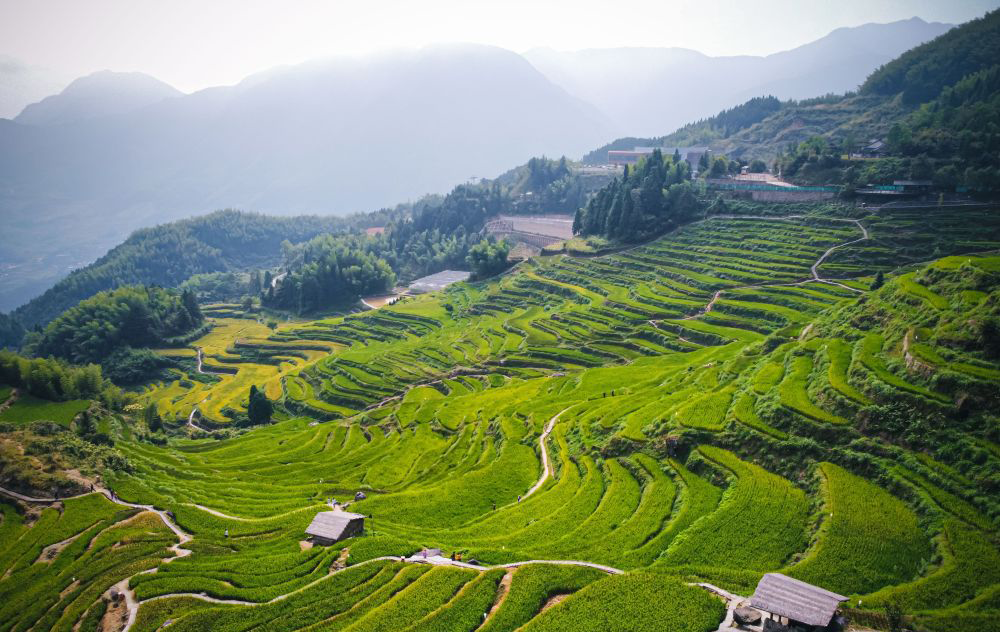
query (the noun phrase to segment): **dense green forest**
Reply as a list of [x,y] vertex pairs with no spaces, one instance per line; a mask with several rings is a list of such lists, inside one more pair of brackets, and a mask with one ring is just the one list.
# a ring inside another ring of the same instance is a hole
[[204,320],[194,295],[189,292],[181,293],[156,287],[124,286],[114,290],[101,292],[69,309],[41,330],[28,335],[25,346],[28,353],[38,357],[56,357],[75,364],[99,363],[103,366],[105,374],[118,383],[130,383],[146,377],[169,362],[143,348],[174,343],[179,339],[199,332]]
[[703,208],[690,181],[691,167],[677,155],[664,157],[657,149],[632,169],[626,169],[622,179],[617,179],[597,193],[586,206],[577,212],[574,219],[574,232],[585,236],[598,235],[627,242],[633,242],[648,238],[694,219]]
[[900,95],[905,104],[916,105],[936,99],[946,87],[951,86],[973,73],[997,64],[1000,50],[1000,11],[992,11],[981,18],[972,20],[930,41],[910,50],[873,72],[861,87],[861,93],[888,96]]
[[414,208],[410,215],[393,218],[377,235],[323,235],[301,245],[285,244],[283,268],[290,273],[273,289],[261,282],[264,305],[301,314],[343,305],[363,295],[389,290],[397,281],[406,282],[445,269],[472,266],[476,275],[481,278],[502,270],[507,264],[496,261],[500,252],[507,253],[507,247],[492,243],[482,244],[481,232],[488,219],[502,213],[575,212],[588,196],[585,185],[572,171],[566,159],[533,158],[526,164],[495,179],[457,186],[439,202]]
[[138,231],[94,263],[75,271],[40,296],[9,314],[0,316],[0,346],[19,347],[24,328],[44,325],[78,302],[101,291],[131,284],[177,287],[189,280],[187,285],[202,301],[231,300],[263,290],[253,285],[255,277],[247,271],[277,267],[283,260],[282,242],[301,243],[323,234],[350,235],[371,227],[386,227],[364,250],[385,260],[400,280],[406,281],[450,267],[463,267],[470,247],[479,242],[479,234],[488,218],[499,213],[574,212],[587,199],[588,185],[570,169],[567,159],[553,160],[537,157],[494,180],[458,185],[446,196],[431,195],[388,209],[342,217],[276,217],[234,210],[227,210]]
[[28,358],[9,351],[0,350],[0,383],[23,389],[34,396],[54,401],[62,401],[78,399],[100,399],[108,403],[120,403],[121,393],[113,384],[102,375],[101,367],[95,363],[82,366],[73,366],[54,358]]
[[722,111],[715,115],[689,124],[666,136],[655,138],[641,138],[629,137],[616,140],[585,155],[581,161],[586,164],[606,164],[608,150],[630,150],[637,146],[675,146],[679,147],[708,145],[719,139],[728,137],[761,121],[782,107],[782,102],[774,96],[753,97],[744,103]]
[[265,305],[294,311],[301,314],[356,301],[361,296],[390,290],[395,285],[395,275],[385,260],[365,251],[362,237],[323,235],[296,246],[286,245],[286,265],[290,270],[275,289],[269,287],[264,296]]
[[25,327],[45,324],[78,302],[99,292],[130,284],[176,286],[194,274],[229,271],[275,265],[280,261],[282,241],[302,242],[319,234],[383,224],[394,212],[388,211],[345,218],[312,216],[292,217],[277,217],[235,210],[222,210],[203,216],[136,231],[124,242],[90,265],[75,271],[40,296],[14,311],[12,315]]
[[18,346],[23,338],[25,332],[23,326],[12,316],[8,314],[0,313],[0,348],[13,348]]
[[509,267],[508,258],[510,250],[509,244],[505,241],[496,242],[484,239],[479,243],[470,248],[467,263],[471,272],[472,280],[484,279],[499,273]]

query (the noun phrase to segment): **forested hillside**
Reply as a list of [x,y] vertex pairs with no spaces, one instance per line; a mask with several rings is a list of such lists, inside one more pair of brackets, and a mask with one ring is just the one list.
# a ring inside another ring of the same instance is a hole
[[[984,192],[1000,188],[1000,150],[1000,106],[997,102],[1000,49],[1000,11],[993,11],[910,51],[875,71],[856,93],[780,102],[773,98],[757,98],[659,138],[622,139],[586,155],[585,162],[605,162],[608,149],[630,149],[635,146],[677,146],[704,145],[745,164],[760,158],[791,180],[805,184],[890,184],[895,179],[931,179],[943,187],[961,186]],[[877,139],[885,140],[887,154],[877,160],[848,160],[844,157]]]
[[190,292],[180,293],[156,287],[124,286],[115,290],[102,292],[82,301],[46,325],[44,329],[30,334],[25,345],[28,353],[40,357],[57,357],[74,364],[102,364],[106,375],[120,383],[131,383],[147,378],[163,363],[159,357],[140,349],[183,342],[183,338],[199,332],[204,320],[195,297]]
[[[406,281],[450,267],[463,268],[469,248],[480,241],[479,234],[488,217],[501,213],[573,212],[588,198],[588,185],[570,170],[567,161],[536,158],[494,180],[456,186],[447,196],[426,196],[416,202],[345,218],[312,216],[279,217],[229,210],[138,231],[91,265],[76,271],[35,299],[13,311],[0,331],[0,345],[18,346],[20,328],[46,324],[68,308],[98,292],[129,284],[176,287],[196,275],[220,272],[256,272],[285,265],[288,270],[302,262],[286,256],[281,243],[299,244],[320,235],[343,235],[327,243],[345,243],[386,261],[398,280]],[[278,299],[272,305],[295,310],[299,299]],[[353,234],[370,227],[384,227],[383,233],[366,237]],[[248,280],[246,290],[249,295],[268,288],[252,287]],[[324,307],[343,302],[343,295],[332,303],[322,302]],[[212,283],[204,277],[197,282]]]
[[287,275],[283,277],[276,291],[269,287],[265,294],[265,305],[293,310],[300,314],[340,305],[350,305],[363,295],[379,293],[392,289],[395,282],[395,275],[385,260],[368,253],[363,248],[363,238],[339,237],[323,235],[297,246],[289,246],[285,251]]
[[90,265],[75,271],[40,296],[11,313],[26,328],[45,324],[78,302],[99,292],[130,284],[176,286],[194,274],[273,266],[280,262],[282,241],[300,242],[322,233],[345,231],[357,227],[364,228],[374,222],[383,222],[387,214],[380,213],[361,217],[340,218],[311,216],[297,217],[277,217],[232,210],[225,210],[199,217],[137,231],[124,242]]
[[696,190],[690,185],[691,166],[677,155],[665,157],[657,150],[631,170],[626,167],[622,180],[616,179],[592,198],[585,207],[578,210],[574,218],[574,231],[584,236],[599,235],[626,242],[640,241],[689,222],[696,218],[705,205],[697,199]]

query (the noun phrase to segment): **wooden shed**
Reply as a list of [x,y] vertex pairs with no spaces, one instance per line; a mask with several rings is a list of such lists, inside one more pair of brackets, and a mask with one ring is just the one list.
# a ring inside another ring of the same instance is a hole
[[760,581],[751,599],[751,607],[784,619],[783,623],[800,624],[822,629],[829,625],[841,603],[849,598],[779,573],[767,573]]
[[344,539],[361,534],[364,529],[364,515],[342,511],[329,511],[318,513],[306,530],[306,534],[311,537],[314,543],[322,545],[330,545]]

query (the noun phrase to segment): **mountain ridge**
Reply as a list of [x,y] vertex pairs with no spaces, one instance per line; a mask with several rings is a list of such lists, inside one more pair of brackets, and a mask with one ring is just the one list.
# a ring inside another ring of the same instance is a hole
[[27,106],[13,119],[16,123],[28,125],[53,125],[77,122],[98,117],[126,113],[169,98],[183,96],[182,92],[151,75],[135,72],[118,72],[106,70],[93,73],[75,80],[59,93]]
[[[909,49],[952,29],[953,25],[912,18],[884,24],[875,23],[835,29],[822,38],[791,49],[766,55],[710,56],[688,48],[633,47],[562,52],[538,48],[527,51],[524,56],[556,83],[601,108],[618,124],[623,136],[639,136],[662,133],[713,112],[734,106],[754,96],[769,94],[785,99],[801,99],[828,93],[839,93],[856,89],[872,71]],[[704,76],[725,76],[726,81],[705,85]],[[670,113],[657,106],[661,103],[674,103]]]

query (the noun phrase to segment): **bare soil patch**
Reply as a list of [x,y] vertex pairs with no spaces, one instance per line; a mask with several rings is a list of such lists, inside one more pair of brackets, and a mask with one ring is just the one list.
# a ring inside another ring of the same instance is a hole
[[509,592],[509,590],[516,567],[507,572],[502,579],[493,605],[488,613],[484,622],[489,620],[494,614],[503,604]]
[[571,595],[569,594],[558,594],[549,598],[540,610],[540,613],[543,613],[547,610],[557,605],[563,601]]
[[44,548],[35,563],[50,563],[70,544],[82,534],[82,531],[67,539],[57,543],[52,544]]

